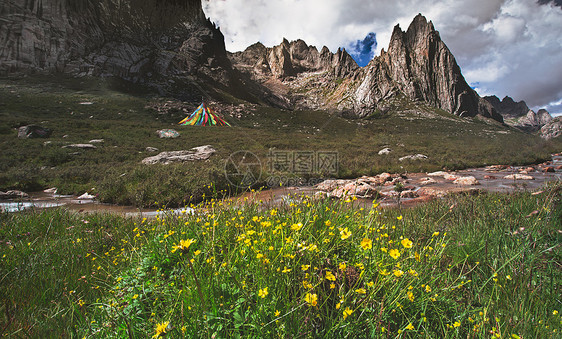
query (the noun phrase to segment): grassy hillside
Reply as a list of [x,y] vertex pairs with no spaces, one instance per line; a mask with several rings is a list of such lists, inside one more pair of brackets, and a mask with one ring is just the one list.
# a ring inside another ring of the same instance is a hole
[[[163,107],[167,100],[124,83],[109,79],[38,77],[0,79],[0,190],[17,189],[32,191],[55,186],[63,193],[82,193],[86,191],[96,194],[104,201],[147,206],[159,203],[177,206],[189,201],[197,201],[214,190],[233,191],[224,177],[225,160],[234,152],[246,149],[257,155],[262,164],[262,175],[259,184],[264,184],[271,174],[268,154],[272,151],[336,151],[338,155],[338,172],[331,177],[352,177],[383,172],[431,171],[443,168],[455,169],[492,164],[521,164],[546,160],[551,152],[560,151],[562,144],[560,140],[546,142],[539,138],[495,123],[458,117],[418,104],[396,100],[395,111],[382,115],[376,112],[367,120],[348,120],[327,112],[318,111],[288,111],[252,105],[223,104],[216,107],[234,127],[186,127],[175,124],[200,103],[183,103],[169,99],[180,108],[159,112],[152,107]],[[146,147],[155,147],[162,151],[181,150],[211,144],[218,151],[209,161],[177,165],[140,165],[141,159],[155,154],[145,151]],[[16,128],[27,124],[38,124],[54,131],[49,139],[18,139]],[[86,143],[92,139],[105,139],[95,150],[80,150],[61,147],[73,143]],[[182,135],[177,139],[159,139],[155,132],[164,128],[176,128]],[[417,153],[428,155],[428,161],[399,162],[398,157]],[[299,174],[304,179],[326,176],[326,172]],[[388,145],[394,152],[380,157],[378,151]],[[230,116],[229,112],[240,110],[239,117]],[[298,176],[290,172],[281,174],[287,177]]]
[[539,194],[522,193],[451,197],[406,210],[355,207],[353,200],[315,200],[305,197],[267,211],[255,205],[237,206],[227,201],[211,201],[197,209],[195,214],[170,215],[151,220],[135,220],[106,215],[83,216],[58,209],[0,215],[0,320],[0,335],[14,337],[145,338],[151,336],[177,338],[285,337],[478,338],[559,338],[562,329],[560,291],[562,280],[561,262],[562,186],[552,185]]

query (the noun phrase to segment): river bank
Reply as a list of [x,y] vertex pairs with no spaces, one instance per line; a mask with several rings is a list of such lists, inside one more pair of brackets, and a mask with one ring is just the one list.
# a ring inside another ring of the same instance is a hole
[[[482,191],[508,193],[516,191],[535,191],[552,181],[562,181],[562,153],[552,154],[552,160],[537,165],[519,166],[495,165],[456,171],[442,171],[427,173],[406,173],[396,174],[384,173],[374,176],[365,176],[354,179],[328,179],[314,186],[296,187],[281,187],[246,193],[230,199],[240,205],[249,202],[258,202],[268,207],[278,206],[297,199],[301,196],[310,196],[334,198],[350,198],[366,206],[377,200],[382,207],[411,206],[441,198],[448,194],[463,193],[474,194]],[[110,213],[130,217],[153,217],[162,213],[162,210],[154,208],[141,208],[100,203],[92,196],[57,195],[53,188],[42,192],[22,193],[19,198],[0,201],[0,210],[7,212],[15,212],[33,208],[41,209],[63,206],[68,209],[80,213]],[[187,208],[172,209],[171,213],[184,213],[193,209]]]

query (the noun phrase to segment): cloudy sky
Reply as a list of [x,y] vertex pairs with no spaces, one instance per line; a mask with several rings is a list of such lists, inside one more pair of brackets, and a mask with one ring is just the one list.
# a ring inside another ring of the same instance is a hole
[[232,52],[241,50],[258,41],[269,47],[279,44],[285,36],[289,40],[302,39],[309,44],[320,48],[325,45],[334,53],[338,47],[345,47],[361,65],[365,64],[383,48],[387,49],[393,27],[398,23],[405,31],[416,14],[421,13],[434,23],[442,38],[456,58],[467,80],[481,96],[494,94],[501,98],[509,94],[516,101],[525,100],[531,109],[546,108],[554,115],[562,115],[562,0],[396,0],[392,1],[378,0],[202,0],[206,15],[219,26],[225,37],[227,49]]

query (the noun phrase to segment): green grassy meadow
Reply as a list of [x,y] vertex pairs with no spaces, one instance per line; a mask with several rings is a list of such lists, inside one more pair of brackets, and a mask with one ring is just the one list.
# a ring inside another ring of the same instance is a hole
[[[224,199],[240,192],[227,182],[224,173],[225,162],[231,153],[247,149],[262,160],[263,179],[271,175],[296,176],[292,172],[276,173],[267,166],[270,151],[337,151],[339,171],[332,176],[346,178],[385,172],[399,173],[463,168],[497,164],[525,164],[548,160],[551,153],[561,151],[562,139],[548,141],[496,123],[456,117],[415,103],[426,116],[399,111],[415,104],[396,101],[397,112],[352,121],[324,111],[291,111],[245,104],[240,117],[225,117],[234,127],[186,127],[175,124],[188,113],[178,108],[162,113],[152,107],[174,101],[111,79],[42,77],[0,78],[0,190],[18,189],[32,192],[55,186],[62,193],[95,193],[101,201],[139,206],[159,206],[164,213],[156,218],[128,218],[107,214],[81,214],[58,208],[0,214],[0,336],[16,338],[161,338],[418,338],[559,338],[562,327],[562,250],[562,186],[556,182],[537,192],[458,194],[406,209],[359,205],[356,201],[295,197],[274,208]],[[145,147],[155,147],[162,151],[182,150],[209,144],[218,150],[208,161],[169,165],[141,165],[141,159],[152,155]],[[17,126],[37,124],[54,130],[50,139],[17,139]],[[105,139],[96,149],[84,150],[61,148],[72,143],[86,143],[92,139]],[[155,131],[173,127],[182,134],[178,139],[158,139]],[[429,156],[425,161],[399,162],[398,157],[419,153]],[[193,206],[196,212],[172,214],[166,207]],[[321,178],[327,174],[309,172],[302,179]],[[394,150],[388,155],[377,155],[384,146]]]
[[[272,151],[336,151],[338,155],[338,171],[328,176],[350,178],[387,172],[397,173],[439,170],[445,168],[450,170],[494,164],[525,164],[543,161],[562,148],[562,140],[544,141],[538,137],[494,123],[473,119],[464,119],[417,104],[397,101],[396,108],[411,109],[416,108],[432,113],[432,117],[422,118],[414,114],[399,114],[375,115],[369,119],[351,120],[323,111],[289,111],[245,104],[240,117],[224,116],[234,127],[206,127],[178,126],[177,122],[189,114],[177,108],[161,114],[152,107],[163,104],[170,99],[114,79],[49,77],[32,77],[0,79],[0,190],[17,189],[29,192],[57,186],[59,193],[81,194],[87,191],[105,202],[147,207],[159,205],[178,206],[199,201],[212,194],[207,185],[213,183],[215,189],[231,194],[238,193],[224,178],[224,165],[230,154],[243,150],[256,154],[262,163],[262,181],[255,184],[262,187],[271,174],[268,155]],[[182,150],[208,144],[212,145],[218,152],[207,161],[170,165],[141,165],[141,159],[155,154],[145,151],[146,147],[155,147],[162,151]],[[17,139],[17,127],[29,124],[37,124],[54,130],[49,139]],[[104,139],[97,149],[81,150],[61,147],[73,143],[86,143],[92,139]],[[159,139],[155,132],[165,128],[175,128],[182,135],[176,139]],[[429,160],[399,162],[398,157],[418,153],[427,155]],[[326,177],[325,173],[310,172],[304,175],[304,179]],[[388,145],[393,151],[390,155],[380,156],[377,152]],[[186,106],[193,110],[200,102],[194,102]],[[290,172],[281,174],[288,177],[295,176]]]
[[271,210],[252,204],[241,206],[228,201],[210,200],[196,208],[196,213],[167,214],[155,219],[129,219],[108,215],[79,215],[60,208],[0,215],[0,324],[0,335],[16,338],[33,337],[125,338],[168,337],[226,338],[237,337],[266,338],[366,337],[381,338],[559,338],[562,327],[561,313],[562,255],[561,251],[562,189],[559,183],[545,188],[542,193],[457,195],[405,210],[357,207],[353,200],[314,200],[305,196]]

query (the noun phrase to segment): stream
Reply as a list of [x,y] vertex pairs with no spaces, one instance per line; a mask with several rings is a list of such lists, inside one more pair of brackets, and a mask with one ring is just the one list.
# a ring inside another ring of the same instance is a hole
[[[518,191],[536,191],[548,182],[562,181],[562,154],[553,155],[552,160],[544,164],[528,166],[492,166],[448,172],[424,173],[405,173],[391,176],[395,179],[372,187],[376,188],[376,197],[368,197],[356,196],[358,204],[368,206],[376,199],[382,207],[388,207],[397,206],[399,202],[405,206],[411,206],[444,196],[445,194],[478,191],[499,192],[508,193]],[[123,206],[101,203],[93,199],[82,199],[76,196],[56,194],[52,189],[45,192],[29,193],[27,198],[0,200],[0,211],[11,213],[31,209],[39,209],[65,206],[69,210],[81,213],[111,213],[129,217],[153,217],[166,213],[192,213],[193,209],[189,207],[165,211],[154,209],[141,209],[131,206]],[[263,190],[251,193],[246,193],[231,199],[240,206],[249,201],[258,202],[266,207],[274,207],[296,200],[303,195],[318,195],[331,196],[330,192],[320,189],[319,185],[302,187],[282,187]],[[478,184],[465,185],[456,183],[453,178],[473,177]],[[399,182],[408,191],[407,196],[396,191],[395,186]],[[369,179],[369,176],[352,180],[333,180],[347,184]]]

